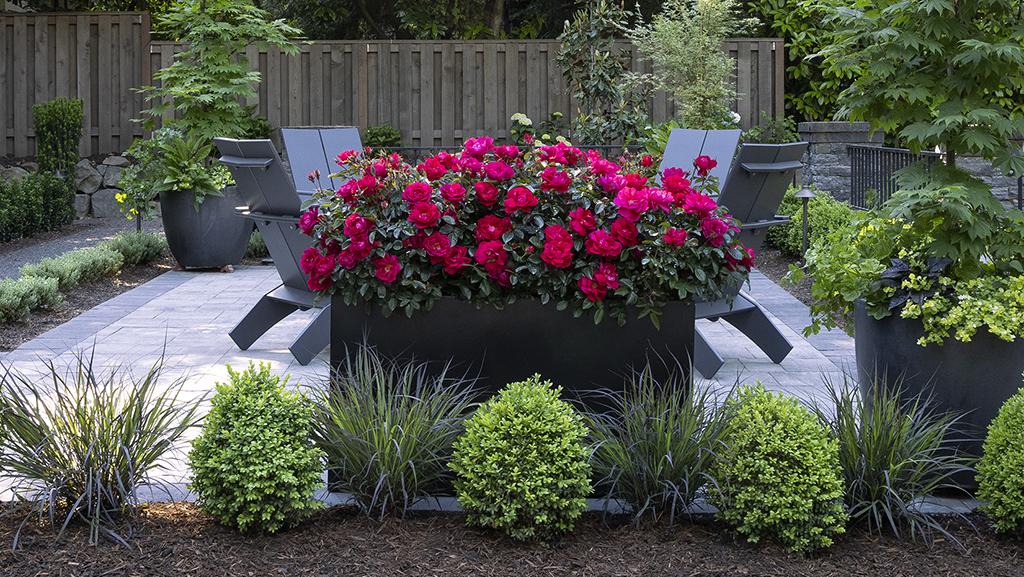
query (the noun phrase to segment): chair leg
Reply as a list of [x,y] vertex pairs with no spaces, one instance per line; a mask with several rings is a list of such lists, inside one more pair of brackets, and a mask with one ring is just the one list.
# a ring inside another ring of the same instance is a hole
[[317,312],[315,316],[289,348],[296,360],[303,366],[308,365],[330,342],[330,306],[325,306]]
[[701,374],[705,379],[712,379],[724,364],[724,360],[709,344],[702,333],[697,327],[695,334],[694,366]]
[[721,318],[738,329],[763,351],[774,363],[779,364],[787,357],[793,346],[770,320],[759,306],[751,309],[724,316]]
[[281,320],[300,308],[299,306],[276,300],[265,295],[257,303],[229,333],[230,337],[241,350],[246,350],[268,330]]

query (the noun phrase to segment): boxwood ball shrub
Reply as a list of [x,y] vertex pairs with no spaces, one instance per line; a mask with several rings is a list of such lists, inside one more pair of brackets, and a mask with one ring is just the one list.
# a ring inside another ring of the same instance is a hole
[[471,524],[500,530],[517,540],[546,539],[570,531],[586,507],[586,498],[591,491],[588,451],[584,444],[587,431],[582,418],[569,403],[559,398],[561,390],[536,375],[528,380],[508,385],[494,397],[482,404],[466,424],[464,433],[455,442],[451,468],[456,474],[455,487],[457,496]]
[[302,520],[322,505],[314,497],[314,492],[321,483],[323,453],[314,445],[311,438],[314,425],[313,405],[303,396],[286,390],[287,377],[284,381],[270,373],[270,365],[261,363],[239,373],[228,366],[229,380],[225,383],[219,383],[201,432],[194,442],[189,457],[193,478],[191,489],[197,493],[199,506],[222,523],[245,532],[273,533]]
[[1004,403],[989,427],[987,436],[983,444],[983,455],[977,466],[978,498],[987,504],[984,508],[985,513],[991,518],[997,531],[1019,535],[1024,534],[1024,388]]
[[796,553],[832,546],[834,536],[844,533],[847,516],[843,506],[844,486],[839,460],[839,445],[818,421],[817,417],[792,397],[771,393],[759,385],[744,387],[727,403],[730,416],[713,474],[716,482],[708,485],[710,500],[720,511],[718,516],[753,543],[772,538]]

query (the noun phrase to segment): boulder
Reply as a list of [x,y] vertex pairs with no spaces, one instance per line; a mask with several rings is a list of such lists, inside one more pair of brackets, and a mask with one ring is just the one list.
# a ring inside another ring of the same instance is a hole
[[119,188],[119,184],[121,177],[122,168],[114,165],[104,166],[105,170],[103,176],[103,182],[102,186],[105,188]]
[[118,218],[122,217],[120,206],[117,201],[115,196],[122,191],[112,188],[105,188],[97,191],[91,195],[91,207],[93,216],[99,218]]
[[103,176],[96,170],[88,159],[83,159],[75,165],[74,179],[76,188],[79,192],[90,194],[96,192],[101,186],[103,182]]
[[23,168],[16,166],[8,166],[6,167],[0,168],[0,180],[6,181],[20,178],[29,174],[29,172]]
[[90,201],[90,195],[80,193],[75,195],[74,205],[75,205],[76,216],[80,218],[89,216],[91,204]]
[[103,160],[102,164],[108,166],[125,167],[130,165],[130,161],[126,157],[117,155],[109,156]]
[[38,162],[30,161],[25,161],[20,163],[20,167],[27,171],[32,172],[38,172],[39,168]]

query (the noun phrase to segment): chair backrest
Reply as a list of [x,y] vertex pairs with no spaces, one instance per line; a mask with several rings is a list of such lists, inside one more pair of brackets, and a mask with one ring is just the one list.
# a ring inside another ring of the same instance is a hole
[[717,166],[709,172],[718,179],[720,191],[726,186],[727,181],[742,131],[738,129],[718,130],[672,129],[659,169],[659,173],[670,167],[677,167],[689,172],[693,171],[693,162],[698,156],[705,155],[717,161]]
[[343,184],[330,178],[330,174],[338,171],[335,161],[338,154],[349,149],[361,150],[362,146],[358,129],[354,127],[290,127],[281,129],[281,136],[290,166],[295,188],[304,200],[314,193],[318,184],[309,182],[308,174],[318,169],[321,174],[320,185],[336,188]]
[[239,193],[248,205],[249,210],[276,216],[298,216],[301,211],[301,201],[289,176],[282,165],[280,157],[270,140],[245,140],[222,138],[216,138],[214,142],[222,156],[220,160],[229,168],[235,180]]
[[727,208],[734,217],[744,224],[760,222],[774,219],[787,188],[793,183],[796,172],[802,168],[802,158],[808,147],[806,141],[787,144],[745,144],[741,147],[725,185],[720,189],[719,204]]

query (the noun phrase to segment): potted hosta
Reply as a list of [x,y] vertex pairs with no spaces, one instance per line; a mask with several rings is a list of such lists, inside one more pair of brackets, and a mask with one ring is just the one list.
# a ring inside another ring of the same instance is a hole
[[[938,164],[928,172],[917,166],[901,174],[902,189],[879,209],[864,215],[855,224],[816,244],[808,253],[806,269],[813,278],[812,332],[844,322],[855,331],[857,365],[863,387],[869,387],[878,382],[899,383],[908,394],[930,394],[941,409],[963,413],[968,435],[981,435],[1000,407],[1019,387],[1024,365],[1024,214],[1001,206],[985,184],[957,170]],[[977,450],[978,443],[967,443],[964,447]]]
[[212,147],[204,139],[189,135],[173,128],[164,128],[155,132],[150,139],[136,141],[127,153],[136,163],[127,169],[122,179],[123,193],[117,198],[129,217],[144,218],[152,214],[152,205],[158,198],[161,218],[170,251],[182,269],[224,268],[239,263],[245,253],[253,224],[235,213],[235,207],[245,204],[230,185],[230,175],[225,167],[211,160]]
[[539,372],[568,387],[589,388],[644,362],[649,354],[677,360],[686,367],[694,342],[694,298],[715,299],[744,279],[752,266],[752,254],[739,244],[736,223],[706,194],[716,185],[704,170],[666,172],[661,189],[654,185],[654,163],[650,156],[609,160],[592,151],[584,152],[564,142],[521,150],[516,145],[496,146],[490,137],[470,138],[458,154],[438,153],[413,168],[398,156],[346,151],[339,156],[344,186],[315,194],[299,226],[318,241],[301,259],[312,289],[332,298],[332,363],[339,364],[350,347],[366,338],[384,352],[442,361],[453,359],[469,370],[479,370],[493,387]]

